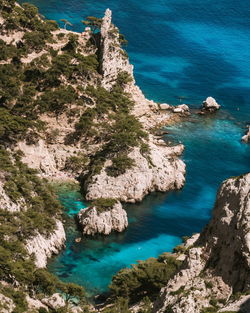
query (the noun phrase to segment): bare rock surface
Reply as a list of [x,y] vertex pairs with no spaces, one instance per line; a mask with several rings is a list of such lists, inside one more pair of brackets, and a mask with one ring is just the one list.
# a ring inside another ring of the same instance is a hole
[[204,101],[203,102],[202,111],[205,112],[214,112],[220,109],[220,106],[213,97],[209,97]]
[[175,113],[188,114],[189,114],[190,110],[188,106],[189,105],[184,104],[180,104],[182,105],[179,105],[173,108],[173,112]]
[[128,224],[128,220],[126,211],[122,207],[121,203],[117,201],[112,207],[107,209],[100,212],[97,207],[90,207],[86,209],[83,209],[79,212],[78,217],[79,222],[83,229],[83,234],[90,235],[100,234],[109,235],[113,231],[122,232],[127,228]]
[[[187,250],[183,268],[169,281],[166,287],[162,289],[158,301],[155,303],[153,312],[163,313],[170,309],[175,313],[200,313],[203,308],[211,307],[211,300],[215,301],[220,308],[227,307],[231,310],[234,307],[226,304],[232,293],[238,292],[242,293],[247,292],[250,288],[250,194],[250,173],[236,178],[230,178],[223,183],[218,192],[212,220],[204,230],[199,237],[194,240]],[[249,306],[249,300],[245,299],[245,304],[242,303],[234,306],[241,309]]]
[[129,157],[135,161],[135,166],[128,170],[123,174],[117,177],[107,176],[106,168],[111,165],[111,161],[106,161],[105,165],[100,174],[93,176],[91,180],[86,187],[86,198],[89,200],[100,198],[114,198],[126,202],[132,202],[141,201],[146,194],[153,191],[166,191],[174,189],[179,189],[183,187],[185,180],[185,163],[176,156],[181,154],[184,148],[182,145],[171,147],[165,145],[158,145],[150,141],[150,153],[149,157],[143,156],[140,152],[140,148],[134,148],[132,152],[129,153]]
[[46,267],[47,261],[47,259],[51,257],[54,254],[58,254],[64,245],[64,243],[66,239],[66,237],[63,225],[61,221],[57,220],[56,223],[56,227],[54,231],[47,237],[46,236],[39,233],[35,236],[32,238],[27,240],[25,245],[27,250],[30,255],[34,254],[35,256],[35,263],[37,267],[42,268]]
[[126,72],[132,76],[133,74],[133,66],[130,64],[128,59],[120,45],[119,38],[119,32],[117,28],[112,24],[112,11],[108,8],[102,21],[101,30],[101,40],[102,58],[101,62],[102,70],[102,86],[107,89],[110,90],[116,81],[117,76],[121,72]]

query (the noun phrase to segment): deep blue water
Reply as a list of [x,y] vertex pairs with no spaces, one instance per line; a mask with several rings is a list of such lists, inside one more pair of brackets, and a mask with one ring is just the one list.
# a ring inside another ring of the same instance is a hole
[[[69,220],[67,249],[50,263],[49,268],[64,280],[77,282],[86,286],[89,291],[95,293],[105,290],[113,274],[121,268],[129,265],[137,260],[155,256],[165,251],[169,251],[180,242],[180,236],[189,235],[202,229],[209,219],[219,184],[228,177],[244,173],[250,170],[250,147],[240,142],[246,124],[250,122],[250,47],[249,43],[250,33],[250,5],[248,1],[217,0],[167,0],[149,1],[129,0],[125,1],[113,0],[70,0],[66,1],[58,0],[32,0],[46,17],[58,20],[65,18],[74,24],[73,30],[82,31],[83,27],[80,21],[90,14],[101,17],[107,7],[113,10],[114,22],[129,41],[128,50],[131,62],[135,65],[135,75],[138,84],[149,98],[159,101],[174,104],[179,103],[178,97],[184,97],[184,102],[196,108],[208,96],[214,96],[222,106],[222,110],[214,117],[193,117],[185,122],[168,128],[171,133],[165,139],[185,143],[186,149],[183,158],[187,165],[187,183],[182,191],[163,194],[156,193],[147,197],[142,203],[128,206],[130,225],[125,233],[95,240],[85,239],[77,245],[73,239],[80,235],[75,229],[74,219]],[[71,190],[60,192],[60,199],[71,216],[84,206],[79,193]]]

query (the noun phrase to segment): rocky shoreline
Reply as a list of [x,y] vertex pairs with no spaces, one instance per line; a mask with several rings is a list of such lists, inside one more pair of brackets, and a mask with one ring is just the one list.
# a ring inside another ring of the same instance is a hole
[[228,302],[232,293],[240,292],[244,301],[235,301],[235,307],[245,313],[250,309],[249,301],[250,297],[245,295],[250,290],[250,277],[249,273],[250,265],[250,239],[249,226],[250,222],[249,218],[250,210],[250,174],[248,174],[226,180],[221,186],[218,192],[212,219],[207,226],[199,236],[195,235],[190,243],[188,241],[184,247],[186,249],[184,265],[182,270],[173,277],[161,291],[159,299],[155,304],[153,312],[161,313],[166,312],[166,309],[171,307],[173,312],[182,313],[200,313],[203,308],[211,308],[211,299],[215,299],[212,303],[217,305],[218,312],[227,311],[229,307],[232,307],[234,301]]

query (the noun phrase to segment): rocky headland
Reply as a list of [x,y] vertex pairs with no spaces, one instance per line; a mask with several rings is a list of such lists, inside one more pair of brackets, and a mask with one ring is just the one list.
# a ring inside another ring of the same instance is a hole
[[[249,230],[250,222],[250,173],[239,177],[228,179],[223,183],[218,192],[212,219],[200,235],[195,235],[192,240],[187,242],[184,246],[185,256],[182,268],[168,283],[161,291],[159,299],[155,303],[153,312],[195,313],[206,312],[223,312],[227,311],[248,313],[250,309],[250,296],[248,295],[250,290],[250,234]],[[233,296],[237,293],[237,297]]]

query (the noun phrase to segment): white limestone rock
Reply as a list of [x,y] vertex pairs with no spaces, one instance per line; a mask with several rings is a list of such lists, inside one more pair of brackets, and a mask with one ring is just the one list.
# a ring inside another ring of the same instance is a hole
[[106,161],[105,165],[100,174],[93,176],[85,187],[87,200],[92,200],[100,198],[112,198],[117,199],[123,202],[129,202],[133,203],[142,200],[144,196],[153,191],[165,191],[182,188],[185,182],[185,163],[176,157],[184,151],[184,146],[180,145],[173,147],[169,147],[165,145],[157,145],[150,140],[149,143],[150,154],[148,158],[140,153],[140,149],[136,147],[127,155],[135,161],[135,166],[127,171],[123,174],[117,177],[112,177],[108,175],[105,169],[112,164],[110,160]]
[[210,112],[214,112],[220,109],[221,106],[219,105],[213,97],[209,97],[204,101],[203,102],[202,110],[205,111]]
[[83,209],[79,212],[78,217],[79,222],[83,229],[83,234],[90,235],[100,234],[109,235],[113,231],[122,232],[127,228],[128,224],[128,220],[126,211],[122,207],[121,203],[117,202],[110,208],[103,212],[99,212],[97,207],[90,207],[86,209]]
[[189,105],[184,104],[180,104],[182,105],[179,105],[173,108],[173,112],[175,113],[188,114],[189,114],[190,110],[188,106]]
[[101,28],[101,57],[102,79],[102,86],[108,90],[110,90],[115,83],[119,72],[126,72],[131,75],[131,78],[133,78],[133,66],[129,62],[128,57],[124,54],[124,50],[121,47],[119,39],[119,32],[117,27],[112,24],[112,13],[110,9],[107,9],[103,18]]
[[168,110],[172,108],[172,106],[166,103],[161,103],[160,105],[159,103],[159,108],[162,110]]
[[[197,239],[188,242],[194,244],[186,254],[183,268],[169,281],[166,287],[162,288],[159,299],[155,302],[153,312],[162,313],[171,308],[176,313],[200,313],[203,308],[211,306],[210,299],[224,300],[217,303],[221,308],[221,312],[235,308],[247,308],[247,300],[235,306],[229,304],[223,305],[222,303],[227,302],[233,292],[244,292],[250,289],[250,277],[249,273],[250,267],[250,173],[236,178],[231,178],[224,182],[218,192],[212,220]],[[222,310],[223,306],[226,310]]]
[[59,293],[56,293],[51,296],[46,298],[44,298],[40,301],[51,309],[59,309],[65,306],[66,304],[65,300],[63,298]]
[[25,245],[27,250],[30,255],[34,254],[35,258],[35,263],[37,267],[42,268],[46,267],[47,261],[47,259],[51,257],[54,254],[58,254],[63,247],[66,239],[66,237],[63,225],[61,221],[57,220],[56,223],[56,227],[54,231],[47,237],[44,235],[39,234],[41,233],[37,233],[37,235],[32,238],[27,240]]
[[248,129],[246,133],[242,138],[241,140],[246,143],[250,143],[250,126],[248,126]]

